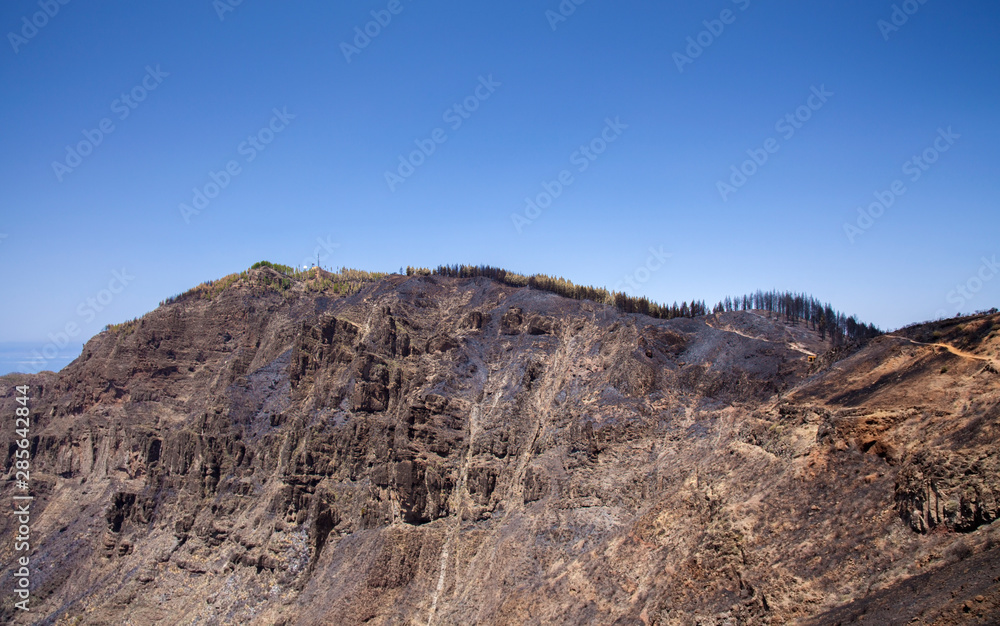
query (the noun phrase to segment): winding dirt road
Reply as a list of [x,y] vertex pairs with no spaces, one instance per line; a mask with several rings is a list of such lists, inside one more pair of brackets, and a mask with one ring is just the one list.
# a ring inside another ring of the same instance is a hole
[[951,353],[957,356],[986,362],[991,364],[994,368],[998,368],[998,364],[994,359],[967,352],[956,348],[948,344],[940,343],[931,343],[919,342],[908,338],[895,335],[889,335],[889,336],[907,341],[915,345],[938,347],[946,349]]

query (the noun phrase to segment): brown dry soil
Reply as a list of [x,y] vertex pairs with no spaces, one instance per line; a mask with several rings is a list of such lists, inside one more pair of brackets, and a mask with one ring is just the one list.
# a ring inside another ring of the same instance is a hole
[[[391,276],[349,297],[318,296],[298,282],[285,292],[266,284],[273,271],[263,267],[212,298],[169,303],[134,323],[99,334],[63,372],[0,377],[0,415],[14,415],[16,384],[32,388],[31,613],[13,608],[14,518],[0,514],[1,621],[25,624],[998,624],[1000,616],[1000,381],[996,369],[1000,315],[911,327],[854,349],[831,351],[812,330],[749,311],[666,321],[619,313],[614,308],[478,279]],[[9,426],[0,433],[7,477],[0,498],[11,502],[15,443]]]

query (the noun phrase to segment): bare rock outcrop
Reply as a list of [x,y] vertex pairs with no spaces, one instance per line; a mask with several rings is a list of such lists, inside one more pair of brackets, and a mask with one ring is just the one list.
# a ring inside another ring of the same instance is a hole
[[[181,297],[136,321],[101,333],[62,372],[0,377],[0,412],[13,415],[17,384],[31,388],[32,614],[25,617],[4,597],[0,619],[12,623],[156,623],[708,624],[847,623],[868,613],[900,620],[1000,619],[998,555],[1000,380],[982,364],[1000,349],[995,314],[942,330],[936,340],[962,347],[958,353],[919,343],[937,330],[913,329],[809,361],[802,345],[819,351],[823,341],[812,329],[748,311],[666,321],[624,313],[607,306],[477,279],[389,276],[348,295],[319,290],[261,267],[211,295]],[[18,448],[9,429],[0,433],[0,460],[11,474]],[[17,556],[9,542],[0,545],[0,560],[8,570]],[[0,515],[0,536],[14,536],[14,518]],[[16,487],[8,480],[0,488],[8,500]]]

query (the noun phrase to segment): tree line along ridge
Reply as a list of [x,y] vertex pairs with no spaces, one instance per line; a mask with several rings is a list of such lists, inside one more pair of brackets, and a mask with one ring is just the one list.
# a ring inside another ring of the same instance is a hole
[[[836,347],[847,343],[864,341],[883,334],[875,325],[862,323],[856,316],[848,316],[808,294],[773,290],[725,298],[710,309],[703,300],[675,302],[669,305],[653,301],[644,296],[635,296],[599,287],[578,285],[567,279],[543,274],[526,275],[487,265],[441,265],[433,269],[407,266],[405,276],[437,276],[455,278],[486,278],[508,286],[532,288],[576,300],[587,300],[614,307],[623,313],[638,314],[660,319],[693,318],[715,313],[738,311],[762,311],[785,319],[787,323],[805,323]],[[296,283],[300,283],[309,291],[347,296],[359,292],[365,285],[386,278],[390,273],[371,272],[343,267],[335,272],[329,272],[316,267],[305,269],[260,260],[245,271],[205,282],[185,292],[162,301],[160,306],[192,300],[212,299],[236,283],[247,280],[253,270],[269,268],[275,273],[261,273],[257,279],[264,288],[287,292]],[[123,324],[107,326],[108,331],[130,326],[132,321]]]
[[757,310],[783,317],[787,323],[804,322],[820,333],[821,339],[829,338],[834,347],[849,342],[864,341],[883,334],[880,329],[834,309],[831,305],[807,294],[773,290],[725,298],[709,310],[704,300],[693,300],[669,305],[655,302],[643,296],[634,296],[601,288],[578,285],[564,278],[541,274],[525,275],[486,265],[441,265],[434,269],[414,267],[406,267],[406,276],[438,276],[464,278],[485,277],[509,286],[534,288],[576,300],[588,300],[616,307],[620,312],[639,314],[661,319],[685,317],[693,318],[713,313]]

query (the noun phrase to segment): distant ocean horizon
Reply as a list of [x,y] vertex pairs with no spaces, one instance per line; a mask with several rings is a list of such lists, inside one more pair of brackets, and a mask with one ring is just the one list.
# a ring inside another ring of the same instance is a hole
[[16,342],[0,342],[0,376],[13,373],[32,374],[47,370],[58,371],[80,356],[84,343],[75,343],[57,349],[51,341],[42,340],[31,342],[20,341]]

